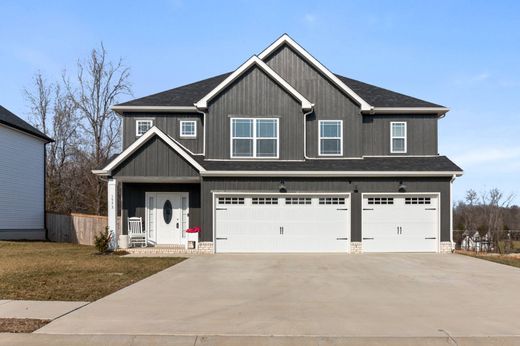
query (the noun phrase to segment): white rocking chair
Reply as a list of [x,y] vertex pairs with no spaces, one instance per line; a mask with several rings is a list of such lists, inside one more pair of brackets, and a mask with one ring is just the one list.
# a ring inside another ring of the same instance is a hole
[[138,245],[142,247],[147,246],[146,234],[143,229],[142,224],[142,217],[129,217],[128,220],[128,233],[129,247],[133,247],[134,245]]

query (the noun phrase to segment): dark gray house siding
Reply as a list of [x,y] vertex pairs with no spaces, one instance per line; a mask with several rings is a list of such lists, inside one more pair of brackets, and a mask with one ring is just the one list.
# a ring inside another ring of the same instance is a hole
[[283,46],[271,54],[266,60],[267,64],[308,99],[315,104],[314,113],[307,117],[307,156],[318,157],[318,120],[334,119],[343,120],[343,157],[360,157],[362,153],[362,118],[359,106],[349,98],[317,70],[298,55],[294,50],[287,46]]
[[112,174],[115,178],[128,177],[196,177],[199,175],[198,171],[183,158],[177,154],[174,150],[159,137],[155,136],[145,143],[135,152],[117,167]]
[[206,159],[230,159],[230,116],[245,117],[270,117],[279,118],[279,160],[303,160],[303,135],[303,115],[300,103],[282,88],[259,68],[254,67],[245,73],[231,85],[213,100],[209,103],[207,119],[208,132],[206,154]]
[[363,115],[363,151],[364,155],[391,155],[390,140],[390,122],[403,121],[407,123],[407,155],[438,155],[437,136],[437,119],[435,115],[403,115],[399,116],[381,115]]
[[146,192],[189,192],[189,217],[190,223],[189,227],[200,225],[201,217],[200,192],[200,184],[170,184],[136,183],[123,183],[122,186],[123,201],[122,205],[123,227],[123,234],[127,234],[128,230],[128,217],[141,217],[145,223],[146,201]]
[[[440,192],[441,217],[441,241],[450,241],[450,178],[408,178],[295,178],[289,178],[283,179],[287,188],[287,193],[306,192],[351,192],[351,241],[361,241],[361,217],[362,213],[361,200],[361,193],[380,192],[397,193],[401,180],[407,185],[407,192],[430,192],[435,193]],[[213,209],[212,192],[235,191],[242,192],[269,192],[278,193],[281,178],[207,178],[202,179],[201,203],[204,211],[202,222],[202,241],[213,241]],[[357,193],[353,192],[357,185]]]
[[[195,154],[203,153],[203,131],[202,114],[198,113],[124,113],[123,120],[123,151],[140,137],[136,137],[136,119],[152,119],[155,126],[176,140],[182,145]],[[188,139],[180,137],[180,121],[184,120],[194,120],[197,124],[197,137]]]

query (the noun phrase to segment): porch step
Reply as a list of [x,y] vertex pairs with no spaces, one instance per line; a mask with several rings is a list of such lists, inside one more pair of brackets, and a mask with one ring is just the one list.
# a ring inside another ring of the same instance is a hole
[[132,254],[140,254],[144,255],[149,254],[204,254],[213,253],[213,243],[209,242],[201,242],[198,249],[186,249],[184,245],[177,245],[179,244],[171,245],[166,245],[143,247],[137,247],[125,249],[124,250]]

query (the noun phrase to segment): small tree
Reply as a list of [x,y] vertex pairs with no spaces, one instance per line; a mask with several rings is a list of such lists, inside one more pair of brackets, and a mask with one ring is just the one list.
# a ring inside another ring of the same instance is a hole
[[108,252],[110,244],[112,239],[112,235],[109,231],[108,227],[106,227],[104,232],[101,233],[95,236],[95,246],[99,253],[103,254],[107,252]]

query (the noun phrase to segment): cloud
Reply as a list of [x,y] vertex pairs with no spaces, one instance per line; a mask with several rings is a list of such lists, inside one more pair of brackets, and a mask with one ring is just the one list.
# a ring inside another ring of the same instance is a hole
[[472,85],[477,84],[488,81],[492,78],[492,75],[486,72],[482,72],[474,75],[458,78],[454,80],[454,84],[464,86]]
[[306,23],[310,24],[314,24],[317,20],[316,16],[312,14],[308,13],[304,15],[303,19]]
[[471,151],[454,155],[454,160],[462,166],[471,167],[480,166],[479,169],[492,169],[496,170],[506,168],[520,171],[520,147],[497,147],[493,148],[472,148]]

